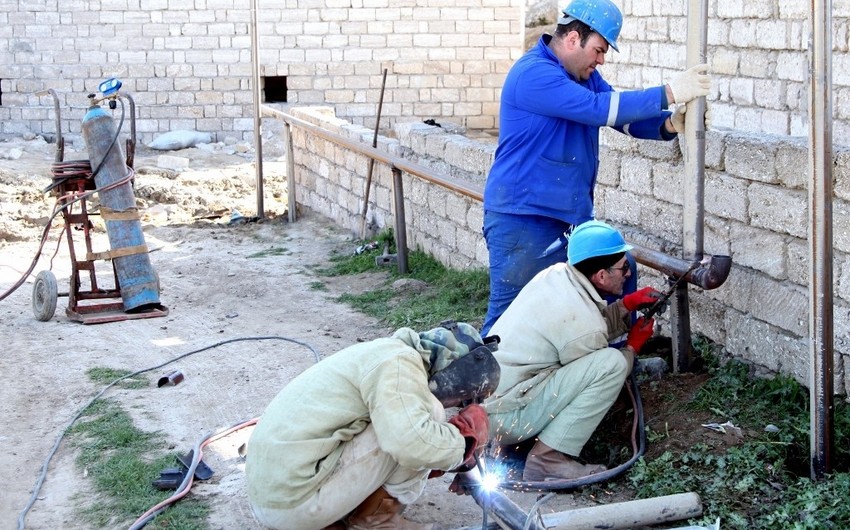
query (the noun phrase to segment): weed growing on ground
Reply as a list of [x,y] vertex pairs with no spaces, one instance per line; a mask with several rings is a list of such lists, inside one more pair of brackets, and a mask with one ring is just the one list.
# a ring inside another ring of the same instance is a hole
[[[837,501],[850,483],[850,476],[847,472],[847,451],[838,451],[835,460],[837,468],[842,470],[823,482],[815,482],[807,478],[809,471],[808,391],[792,378],[780,375],[770,378],[753,377],[750,365],[733,359],[721,365],[716,359],[707,359],[712,377],[687,406],[696,411],[709,411],[732,422],[746,433],[742,442],[719,454],[715,448],[698,444],[680,452],[668,451],[650,461],[641,459],[626,476],[628,482],[640,498],[690,491],[697,492],[704,503],[704,518],[693,523],[707,525],[720,516],[723,528],[745,530],[787,528],[799,529],[846,528],[850,520],[850,506]],[[848,407],[842,403],[836,407],[836,439],[846,439],[850,432],[846,427],[850,424]]]
[[[107,385],[127,376],[133,373],[127,370],[121,370],[103,367],[94,367],[87,370],[86,374],[92,381],[103,385]],[[148,387],[149,380],[140,374],[133,377],[129,377],[119,382],[118,386],[129,389],[136,389]]]
[[[76,462],[92,481],[98,496],[98,501],[89,505],[82,510],[82,515],[93,528],[103,528],[134,520],[151,507],[168,497],[172,493],[156,490],[151,483],[164,468],[175,467],[176,455],[157,454],[165,442],[160,433],[147,433],[136,428],[128,414],[114,401],[101,399],[96,401],[86,409],[80,419],[68,432],[70,443],[79,450]],[[207,529],[206,518],[209,508],[204,502],[190,497],[173,505],[148,524],[147,528],[178,528],[188,530],[203,530]]]
[[[419,330],[428,329],[447,319],[466,322],[478,327],[486,310],[489,288],[488,272],[482,268],[463,270],[448,269],[431,256],[419,251],[412,251],[408,257],[408,274],[401,275],[396,266],[378,269],[387,273],[386,289],[357,294],[344,294],[337,299],[368,315],[378,318],[394,328],[406,326]],[[379,244],[377,248],[352,255],[339,255],[331,258],[332,265],[327,268],[319,269],[317,273],[328,276],[376,272],[375,258],[384,252]],[[392,282],[401,278],[415,279],[426,283],[428,287],[420,293],[398,292],[391,287]]]

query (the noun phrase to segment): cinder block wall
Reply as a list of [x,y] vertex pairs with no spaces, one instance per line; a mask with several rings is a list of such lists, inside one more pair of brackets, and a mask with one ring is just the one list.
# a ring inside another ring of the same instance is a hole
[[[207,131],[216,136],[228,134],[251,140],[253,126],[251,76],[250,2],[233,0],[176,1],[172,0],[58,0],[0,1],[0,133],[55,133],[52,98],[37,98],[34,92],[52,87],[60,94],[64,133],[78,134],[88,92],[95,92],[100,80],[118,76],[138,105],[138,134],[144,143],[159,133],[179,129]],[[340,117],[374,126],[384,70],[388,73],[382,114],[385,125],[402,116],[452,121],[471,128],[486,129],[497,127],[498,95],[505,73],[521,51],[523,30],[521,0],[479,0],[455,2],[440,0],[332,0],[275,2],[260,0],[258,14],[261,76],[286,76],[287,104],[334,104]]]
[[[708,2],[707,60],[711,65],[715,78],[710,97],[713,121],[716,126],[750,132],[802,136],[808,133],[808,97],[810,22],[811,1],[803,0],[753,0],[742,2],[714,0]],[[688,0],[615,0],[622,8],[624,19],[619,53],[609,52],[611,67],[603,67],[607,79],[617,88],[638,88],[662,83],[669,74],[685,66]],[[832,4],[833,34],[834,131],[837,144],[850,145],[850,5],[850,0],[834,0]]]
[[[781,136],[749,135],[723,130],[709,130],[706,143],[705,253],[733,256],[733,269],[726,283],[718,289],[706,291],[690,287],[692,329],[726,346],[733,355],[753,362],[769,370],[789,374],[806,384],[809,360],[808,338],[807,149],[803,143]],[[602,161],[596,200],[598,217],[619,225],[633,242],[681,257],[683,164],[678,142],[637,141],[607,129],[603,134]],[[482,235],[482,204],[404,174],[405,203],[408,245],[432,254],[451,267],[486,267],[487,254]],[[297,201],[358,234],[368,159],[297,129],[293,128]],[[420,123],[396,124],[394,139],[381,137],[379,148],[432,168],[436,173],[464,179],[481,190],[495,150],[493,144],[481,143]],[[850,353],[850,149],[835,152],[834,244],[835,389],[844,394],[850,383],[844,367]],[[368,219],[373,232],[393,225],[390,169],[376,163]],[[353,140],[371,143],[371,130],[334,118],[332,109],[294,109],[295,115]],[[664,280],[654,271],[642,267],[642,282],[662,287]]]
[[[98,82],[112,76],[121,78],[138,103],[138,133],[144,143],[168,129],[194,129],[251,140],[253,127],[251,79],[250,2],[233,0],[199,0],[191,3],[171,0],[0,0],[0,134],[55,133],[51,98],[37,98],[32,93],[51,87],[60,93],[64,133],[78,134],[87,94],[95,90]],[[399,119],[451,121],[475,130],[498,127],[498,103],[504,76],[524,47],[525,25],[547,18],[552,22],[568,0],[418,0],[289,0],[285,3],[259,0],[259,34],[261,77],[286,76],[288,104],[331,105],[348,121],[374,127],[383,69],[388,69],[382,127]],[[714,124],[742,131],[799,136],[807,134],[808,18],[810,3],[805,0],[714,1],[709,2],[708,59],[716,76],[711,99]],[[602,71],[613,85],[623,89],[657,85],[685,65],[687,0],[617,0],[625,16],[618,54],[612,51]],[[850,145],[850,0],[833,0],[834,137],[837,144]]]

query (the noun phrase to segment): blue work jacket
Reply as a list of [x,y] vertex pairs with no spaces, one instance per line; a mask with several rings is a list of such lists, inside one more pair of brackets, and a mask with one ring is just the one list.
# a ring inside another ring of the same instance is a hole
[[662,129],[668,115],[664,86],[632,91],[614,91],[596,70],[587,81],[578,81],[564,69],[557,57],[547,45],[552,37],[544,34],[535,46],[516,62],[507,75],[501,96],[499,141],[494,162],[487,179],[484,194],[484,210],[508,214],[545,216],[576,225],[593,218],[593,195],[599,164],[599,127],[609,126],[636,138],[666,140],[676,137]]

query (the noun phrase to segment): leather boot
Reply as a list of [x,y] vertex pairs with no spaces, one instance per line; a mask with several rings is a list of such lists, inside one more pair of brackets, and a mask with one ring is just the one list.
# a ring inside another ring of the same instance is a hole
[[567,455],[552,448],[538,440],[528,454],[523,475],[523,481],[534,482],[551,480],[576,479],[607,470],[606,466],[594,464],[582,464]]
[[403,518],[401,514],[406,506],[387,493],[385,489],[381,487],[364,500],[349,516],[346,521],[348,530],[441,530],[436,525],[416,523]]

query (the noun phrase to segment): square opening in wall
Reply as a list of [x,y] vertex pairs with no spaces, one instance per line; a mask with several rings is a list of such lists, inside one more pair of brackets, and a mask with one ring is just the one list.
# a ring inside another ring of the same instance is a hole
[[264,100],[266,103],[287,102],[287,80],[286,76],[267,76],[263,78],[264,96]]

